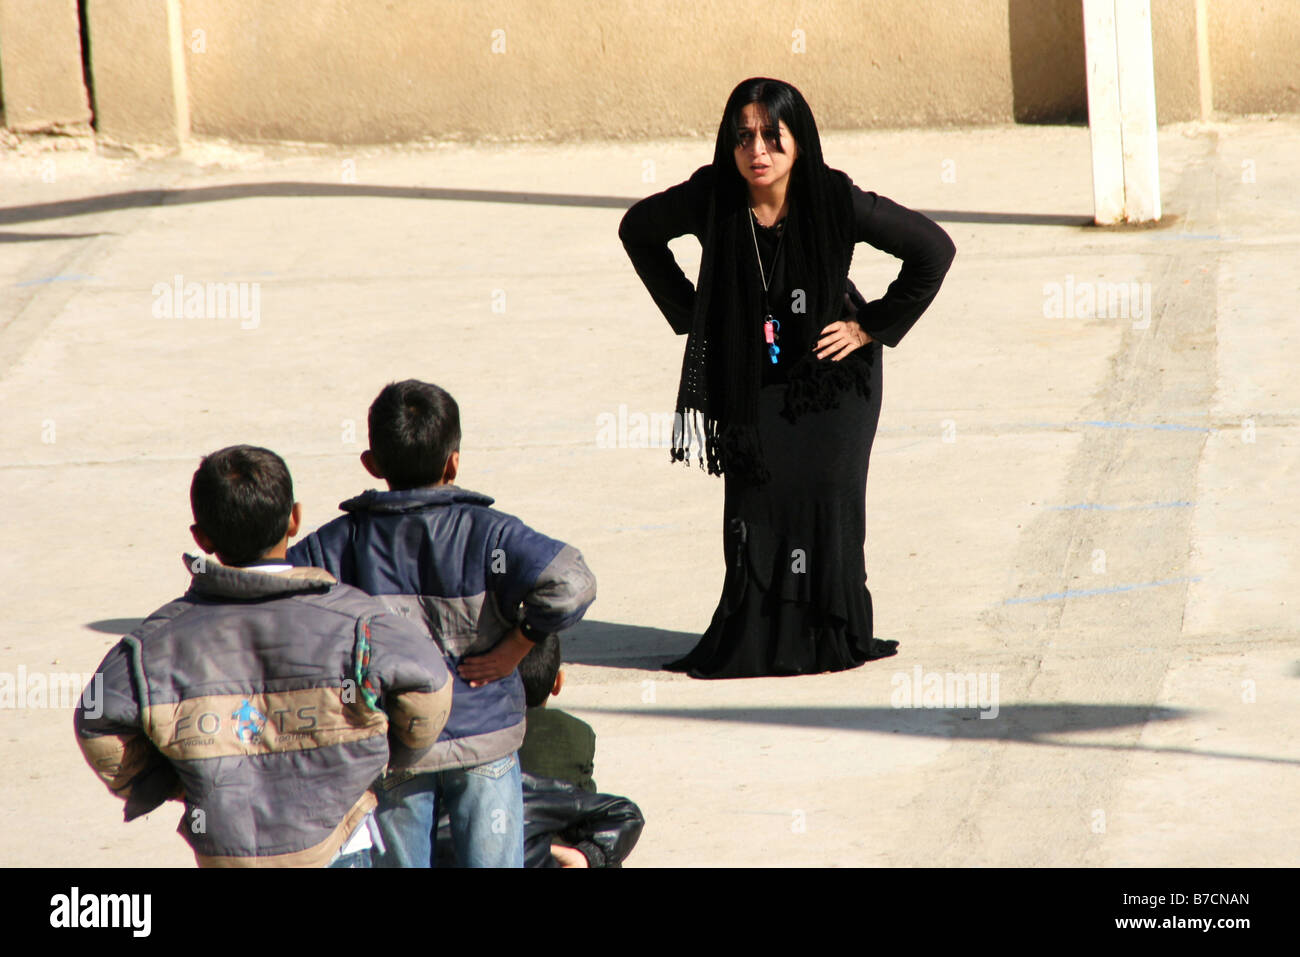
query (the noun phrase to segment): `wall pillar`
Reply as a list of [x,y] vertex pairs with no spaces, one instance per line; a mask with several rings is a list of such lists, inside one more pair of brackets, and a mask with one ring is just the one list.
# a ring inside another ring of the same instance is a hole
[[90,105],[83,76],[79,16],[76,0],[0,0],[0,70],[6,127],[18,131],[36,131],[62,125],[89,125],[91,118]]
[[95,99],[97,132],[103,137],[125,143],[147,143],[179,148],[189,136],[189,110],[178,0],[88,0],[87,11],[90,63]]

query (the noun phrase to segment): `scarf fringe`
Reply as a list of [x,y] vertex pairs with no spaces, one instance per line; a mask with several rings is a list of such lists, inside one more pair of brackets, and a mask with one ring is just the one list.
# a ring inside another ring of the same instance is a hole
[[735,425],[721,428],[718,420],[705,416],[700,410],[688,409],[675,416],[673,444],[670,454],[670,462],[681,461],[689,465],[693,452],[698,465],[710,475],[723,475],[726,471],[760,484],[770,480],[770,473],[764,464],[759,433],[756,427],[751,425]]
[[855,391],[865,399],[871,398],[871,382],[876,350],[868,343],[839,361],[819,360],[810,355],[794,363],[787,374],[788,383],[781,415],[793,425],[799,417],[810,413],[839,408],[840,395],[850,390]]
[[[693,450],[701,470],[705,469],[704,451],[713,444],[708,437],[716,434],[717,420],[706,419],[699,410],[679,408],[674,417],[674,427],[670,458],[671,463],[680,461],[689,466]],[[712,457],[709,458],[709,474],[720,474],[714,470]]]

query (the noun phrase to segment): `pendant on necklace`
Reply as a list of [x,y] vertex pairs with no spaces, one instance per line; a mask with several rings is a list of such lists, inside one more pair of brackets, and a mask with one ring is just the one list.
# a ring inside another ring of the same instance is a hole
[[778,356],[780,352],[780,348],[776,343],[776,335],[779,331],[780,325],[779,321],[772,319],[770,313],[766,318],[764,324],[764,333],[765,341],[768,346],[768,353],[771,363],[776,364],[778,361]]

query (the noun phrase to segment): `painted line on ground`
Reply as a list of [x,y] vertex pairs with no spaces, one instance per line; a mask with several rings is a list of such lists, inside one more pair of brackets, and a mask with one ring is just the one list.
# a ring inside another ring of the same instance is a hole
[[1199,582],[1202,578],[1197,577],[1184,577],[1145,583],[1113,586],[1096,589],[1070,590],[1038,596],[1025,598],[1013,598],[1005,599],[1002,604],[1007,605],[1043,602],[1069,598],[1087,597],[1117,593],[1176,584]]

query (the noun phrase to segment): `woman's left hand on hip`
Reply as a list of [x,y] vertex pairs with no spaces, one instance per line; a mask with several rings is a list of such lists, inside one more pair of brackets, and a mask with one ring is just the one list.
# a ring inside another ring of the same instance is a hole
[[838,361],[857,349],[871,342],[872,338],[853,320],[843,320],[831,323],[824,328],[816,347],[818,359],[830,357],[834,361]]

